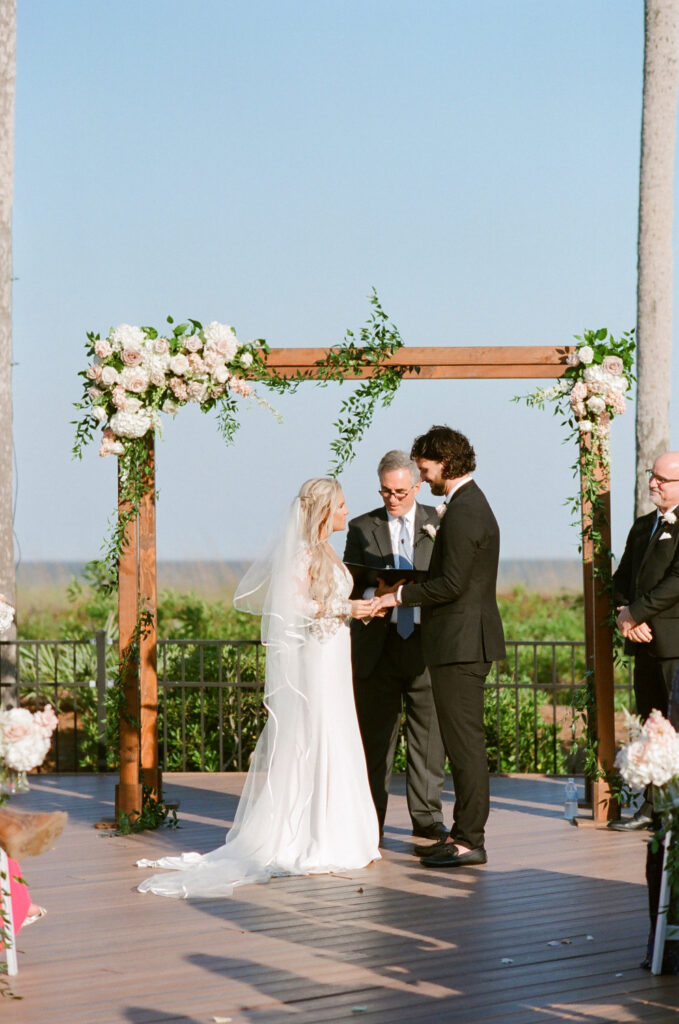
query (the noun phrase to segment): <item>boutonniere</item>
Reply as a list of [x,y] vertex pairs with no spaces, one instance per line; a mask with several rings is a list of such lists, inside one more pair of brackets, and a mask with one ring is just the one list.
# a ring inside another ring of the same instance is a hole
[[435,539],[438,527],[431,523],[427,523],[423,525],[422,529],[432,540]]
[[662,516],[663,521],[668,525],[674,525],[677,520],[677,516],[673,511],[669,511]]
[[445,514],[448,508],[448,503],[444,502],[438,505],[437,505],[435,509],[436,513],[441,520]]

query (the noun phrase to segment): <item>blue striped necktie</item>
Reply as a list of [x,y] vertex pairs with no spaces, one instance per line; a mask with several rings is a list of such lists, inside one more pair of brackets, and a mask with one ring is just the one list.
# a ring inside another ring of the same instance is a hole
[[[398,544],[397,568],[409,569],[413,568],[412,562],[404,552],[409,552],[409,546],[407,526],[405,517],[399,517],[400,529]],[[397,631],[400,636],[405,639],[412,635],[414,628],[414,608],[406,608],[399,606],[397,612]]]

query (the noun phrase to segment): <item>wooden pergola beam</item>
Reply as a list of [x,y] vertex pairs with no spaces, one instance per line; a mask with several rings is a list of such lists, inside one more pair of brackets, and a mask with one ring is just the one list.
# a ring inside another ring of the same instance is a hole
[[[404,347],[383,361],[385,365],[399,367],[418,367],[420,371],[407,369],[403,379],[487,379],[560,378],[567,369],[566,358],[571,349],[567,347],[539,346],[472,346],[466,347],[442,346],[438,347]],[[330,350],[318,348],[274,348],[265,357],[266,365],[287,379],[301,372],[313,378],[320,364],[326,364]],[[344,379],[359,379],[369,377],[373,371],[369,365],[358,372],[341,371]]]

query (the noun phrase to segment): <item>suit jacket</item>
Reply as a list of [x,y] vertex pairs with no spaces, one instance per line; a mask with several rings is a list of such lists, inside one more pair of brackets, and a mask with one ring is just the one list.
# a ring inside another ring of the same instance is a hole
[[613,596],[616,607],[622,604],[629,605],[630,613],[637,622],[647,622],[653,631],[653,641],[649,644],[636,644],[630,640],[625,642],[626,653],[633,654],[642,647],[658,658],[679,658],[679,520],[671,525],[662,524],[650,538],[658,514],[655,510],[636,519],[629,533],[622,558],[613,578]]
[[[382,506],[353,519],[349,523],[344,555],[345,562],[367,567],[364,575],[356,574],[352,598],[361,597],[366,587],[376,585],[375,570],[395,565],[386,509]],[[353,671],[356,676],[365,677],[371,674],[381,655],[386,639],[391,615],[381,618],[376,618],[366,625],[359,621],[351,621]],[[439,518],[434,507],[416,504],[413,561],[415,569],[428,570],[434,541],[424,528],[427,523],[438,528]]]
[[483,493],[472,479],[453,494],[437,534],[430,562],[428,579],[424,582],[405,585],[402,591],[402,601],[405,606],[422,606],[421,638],[425,660],[430,665],[464,662],[497,660],[505,656],[504,634],[496,597],[496,588],[499,557],[499,527]]

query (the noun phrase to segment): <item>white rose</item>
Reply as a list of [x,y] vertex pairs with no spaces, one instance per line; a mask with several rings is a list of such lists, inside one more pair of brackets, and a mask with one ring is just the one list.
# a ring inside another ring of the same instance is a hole
[[253,362],[253,356],[251,352],[245,351],[240,358],[241,365],[245,368],[247,368],[251,366]]
[[604,412],[606,408],[606,404],[604,400],[596,394],[587,400],[585,404],[590,411],[596,415],[598,415]]
[[182,353],[178,354],[170,359],[170,368],[175,375],[181,376],[188,372],[190,365],[187,357]]
[[100,382],[106,387],[113,387],[118,382],[119,376],[118,372],[113,366],[106,366],[102,368]]
[[92,413],[95,419],[100,423],[106,420],[107,416],[105,409],[101,405],[93,406]]
[[161,408],[164,413],[172,415],[176,415],[179,408],[178,404],[174,402],[169,399],[166,399]]
[[212,375],[214,379],[220,384],[225,384],[231,376],[230,372],[224,363],[216,366]]
[[584,419],[579,421],[578,426],[579,431],[584,434],[592,432],[594,424],[590,420]]
[[591,346],[585,345],[576,350],[580,363],[584,365],[589,365],[592,361],[594,357],[594,352]]

